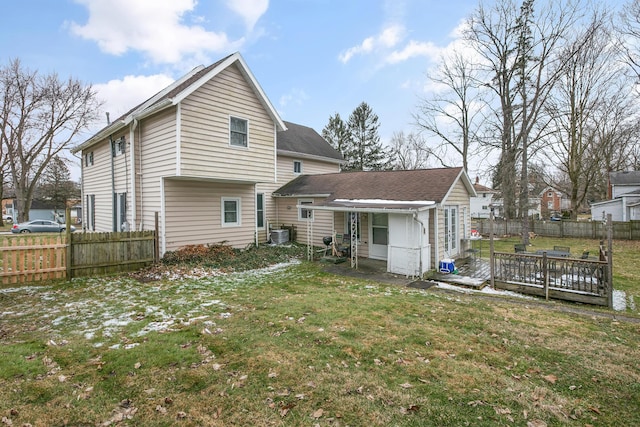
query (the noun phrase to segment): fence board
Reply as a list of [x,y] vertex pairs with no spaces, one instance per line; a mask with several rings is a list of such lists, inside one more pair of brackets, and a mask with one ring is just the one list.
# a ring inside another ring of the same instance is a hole
[[0,241],[0,250],[2,254],[0,269],[0,281],[3,285],[24,283],[28,282],[61,279],[66,277],[65,251],[66,246],[66,235],[30,235],[8,236]]
[[[598,240],[603,239],[606,233],[606,225],[601,221],[572,221],[568,220],[556,221],[541,221],[530,221],[530,230],[541,236],[550,237],[582,238]],[[622,240],[640,240],[640,221],[631,221],[627,222],[612,222],[612,238]],[[494,235],[505,236],[516,236],[522,234],[522,222],[519,220],[496,220],[494,224]],[[482,235],[488,235],[490,228],[488,219],[473,219],[473,227],[479,231]]]
[[143,231],[141,232],[106,233],[71,233],[68,244],[66,234],[22,234],[14,236],[4,236],[0,238],[0,284],[6,285],[67,278],[106,274],[137,270],[154,262],[156,250],[155,245],[156,240],[154,231]]
[[70,273],[71,277],[78,277],[94,275],[110,274],[138,269],[153,263],[155,258],[155,231],[130,231],[132,232],[108,233],[77,233],[71,235],[71,260]]

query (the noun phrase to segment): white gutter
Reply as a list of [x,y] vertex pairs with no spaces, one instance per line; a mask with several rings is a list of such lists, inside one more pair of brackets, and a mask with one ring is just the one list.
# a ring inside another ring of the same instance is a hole
[[130,129],[129,135],[130,147],[130,156],[131,170],[130,174],[131,184],[131,194],[132,210],[131,223],[130,230],[136,230],[137,214],[137,206],[138,206],[136,198],[136,184],[135,180],[136,174],[135,137],[135,130],[138,124],[138,120],[134,120]]

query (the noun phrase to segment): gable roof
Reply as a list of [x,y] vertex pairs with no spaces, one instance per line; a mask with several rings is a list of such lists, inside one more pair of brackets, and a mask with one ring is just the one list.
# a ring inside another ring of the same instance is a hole
[[349,201],[359,207],[379,207],[383,205],[389,208],[404,209],[412,209],[434,205],[445,200],[457,180],[462,178],[465,186],[471,195],[475,194],[473,187],[462,167],[450,168],[393,171],[364,171],[314,175],[303,175],[286,184],[274,192],[274,196],[287,197],[326,197],[324,205],[347,206]]
[[616,172],[610,172],[610,183],[613,185],[640,185],[640,171],[620,171]]
[[336,150],[312,128],[285,121],[286,130],[277,132],[277,149],[279,154],[301,157],[332,159],[339,163],[344,161],[343,156]]
[[286,126],[251,72],[238,51],[206,67],[200,65],[151,97],[130,110],[99,131],[86,141],[70,150],[74,153],[86,148],[104,139],[110,135],[121,130],[135,120],[141,119],[149,115],[179,103],[222,71],[235,64],[248,83],[267,112],[276,124],[277,130],[286,130]]

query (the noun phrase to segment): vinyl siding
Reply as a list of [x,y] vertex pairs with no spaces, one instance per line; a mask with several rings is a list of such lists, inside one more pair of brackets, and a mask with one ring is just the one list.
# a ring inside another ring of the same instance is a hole
[[293,168],[294,166],[294,161],[302,161],[302,174],[307,175],[311,175],[331,173],[336,173],[340,172],[340,165],[313,159],[307,159],[285,156],[278,156],[277,161],[277,171],[278,187],[281,186],[299,176],[301,174],[294,174]]
[[[135,195],[140,199],[141,213],[137,219],[142,222],[137,226],[147,230],[155,229],[155,212],[161,213],[161,177],[175,175],[176,144],[175,132],[176,110],[175,106],[140,122],[135,132],[136,155],[136,162],[140,169],[139,184]],[[143,141],[140,148],[139,141]],[[162,217],[159,222],[162,224]]]
[[[433,238],[437,239],[438,251],[440,258],[444,258],[446,255],[444,250],[445,246],[444,223],[444,213],[442,208],[446,206],[456,206],[458,209],[458,221],[457,225],[458,237],[458,252],[457,256],[463,255],[465,248],[462,239],[469,234],[469,230],[465,230],[465,224],[468,229],[470,226],[470,220],[465,221],[464,216],[465,212],[464,208],[466,207],[466,214],[469,215],[470,207],[470,199],[469,194],[462,181],[458,179],[452,188],[447,198],[441,204],[438,208],[438,233],[435,237],[435,231],[430,239],[430,244],[434,244]],[[433,265],[437,266],[439,261],[435,259],[436,254],[433,250]]]
[[[84,161],[84,155],[93,151],[93,165],[87,166],[83,166],[83,188],[85,197],[89,195],[95,195],[95,231],[104,232],[108,232],[113,231],[113,202],[112,179],[112,166],[111,145],[108,139],[106,139],[82,152],[83,163]],[[83,224],[88,224],[87,213],[87,209],[83,209]],[[119,177],[116,181],[121,184]],[[83,200],[83,206],[87,201]]]
[[[232,65],[223,71],[181,102],[181,175],[258,182],[273,182],[275,162],[275,124],[236,66]],[[230,116],[248,120],[248,148],[229,146],[229,121]]]
[[[172,179],[165,179],[166,250],[174,250],[186,245],[201,244],[210,244],[224,242],[236,248],[243,248],[254,242],[255,218],[254,185],[248,185],[217,183],[210,183],[199,181]],[[222,227],[221,202],[223,197],[240,198],[241,226]]]
[[[273,183],[264,183],[258,184],[258,192],[263,192],[265,195],[265,210],[266,224],[282,224],[276,206],[276,202],[271,194],[276,190],[299,175],[293,173],[293,161],[299,159],[287,156],[278,156],[277,161],[277,182]],[[303,174],[318,174],[339,172],[339,165],[318,160],[311,160],[303,159]],[[259,242],[264,242],[268,240],[267,229],[259,230]],[[306,229],[306,224],[297,227],[304,226]]]
[[[298,211],[296,207],[298,202],[301,198],[277,198],[277,222],[273,223],[274,229],[281,225],[295,225],[297,233],[297,242],[307,244],[307,221],[298,221]],[[331,235],[333,230],[333,213],[326,211],[314,211],[314,215],[312,227],[313,243],[316,246],[324,246],[322,239],[325,236]],[[324,198],[314,198],[314,205],[323,202]]]

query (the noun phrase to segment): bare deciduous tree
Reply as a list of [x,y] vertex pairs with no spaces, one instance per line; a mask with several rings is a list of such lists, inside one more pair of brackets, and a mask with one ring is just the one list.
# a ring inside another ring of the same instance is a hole
[[418,128],[436,137],[443,142],[431,149],[432,155],[437,158],[444,167],[449,166],[446,156],[451,148],[460,158],[464,169],[468,171],[468,162],[473,145],[477,142],[477,132],[481,124],[480,92],[477,84],[476,71],[468,55],[455,51],[450,56],[441,58],[440,67],[429,79],[436,87],[434,96],[422,99],[418,107],[418,112],[413,115]]
[[427,145],[427,141],[419,135],[414,133],[410,133],[406,135],[401,131],[393,134],[390,143],[390,148],[392,159],[393,169],[398,170],[410,170],[427,168],[429,165],[430,150]]
[[33,195],[39,179],[51,159],[69,146],[79,134],[97,119],[100,104],[92,87],[72,78],[62,81],[56,74],[44,75],[22,68],[20,61],[16,59],[7,66],[0,69],[0,89],[3,97],[0,112],[1,143],[9,164],[9,169],[16,195],[19,221],[27,220]]
[[[487,76],[486,85],[495,96],[496,102],[491,104],[496,121],[492,126],[500,140],[500,158],[496,170],[494,186],[502,192],[505,218],[514,218],[519,214],[523,219],[523,242],[528,243],[528,224],[526,220],[529,201],[527,168],[531,150],[540,140],[545,130],[548,119],[544,117],[544,106],[560,74],[558,65],[558,47],[562,45],[567,34],[579,17],[579,4],[569,1],[554,2],[533,10],[534,0],[527,0],[519,6],[514,0],[498,0],[491,10],[481,5],[470,19],[465,37],[476,49],[481,58],[481,64]],[[519,213],[515,205],[519,199]]]

